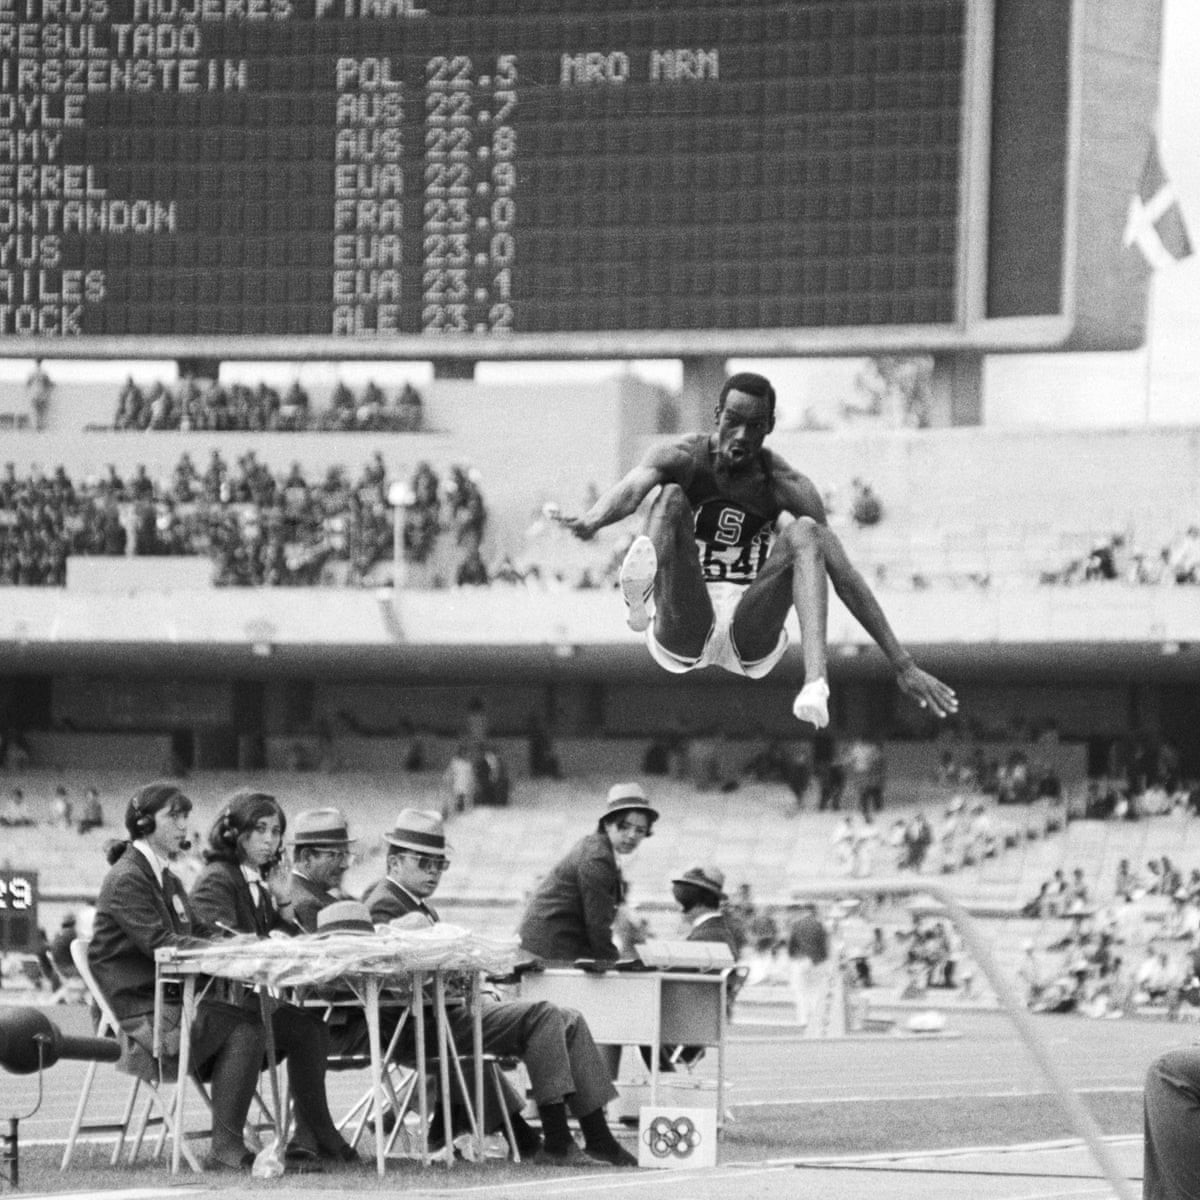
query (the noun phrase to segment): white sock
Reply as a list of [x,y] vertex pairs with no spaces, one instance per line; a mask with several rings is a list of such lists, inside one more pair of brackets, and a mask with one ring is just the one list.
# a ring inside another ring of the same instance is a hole
[[816,729],[822,729],[829,724],[828,701],[830,693],[828,685],[824,677],[814,680],[806,683],[798,694],[793,705],[793,714],[799,720],[812,723]]

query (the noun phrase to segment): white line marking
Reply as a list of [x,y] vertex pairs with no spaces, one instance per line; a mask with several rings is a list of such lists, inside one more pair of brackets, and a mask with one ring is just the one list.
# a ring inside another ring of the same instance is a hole
[[198,1194],[208,1191],[207,1187],[181,1187],[174,1185],[165,1185],[161,1187],[119,1189],[96,1191],[76,1191],[46,1194],[39,1194],[38,1200],[150,1200],[158,1197],[169,1196],[173,1197]]
[[[764,1100],[736,1101],[729,1106],[735,1110],[781,1106],[818,1106],[838,1104],[859,1104],[877,1102],[888,1102],[972,1099],[1012,1099],[1054,1095],[1048,1089],[1032,1089],[1028,1090],[1004,1090],[988,1092],[955,1093],[951,1092],[908,1093],[892,1095],[865,1095],[768,1099]],[[1109,1093],[1140,1093],[1145,1089],[1140,1085],[1112,1086],[1075,1088],[1076,1094]]]
[[[1071,1138],[1006,1145],[987,1145],[916,1151],[887,1151],[866,1155],[810,1156],[785,1159],[768,1159],[768,1164],[774,1166],[787,1164],[811,1166],[842,1164],[863,1164],[960,1157],[978,1154],[1028,1153],[1070,1149],[1086,1149],[1086,1144],[1082,1139]],[[1140,1143],[1143,1135],[1112,1135],[1101,1138],[1105,1143],[1111,1145],[1128,1145]]]
[[[535,1191],[540,1195],[577,1195],[583,1192],[600,1192],[637,1187],[693,1183],[700,1179],[710,1179],[721,1174],[735,1173],[739,1181],[753,1175],[778,1174],[794,1170],[794,1164],[764,1166],[760,1161],[752,1164],[738,1164],[735,1170],[725,1163],[715,1168],[693,1170],[663,1170],[645,1169],[635,1173],[631,1170],[601,1176],[582,1173],[535,1178],[454,1189],[438,1189],[438,1195],[476,1195],[500,1192],[506,1195]],[[52,1200],[39,1196],[36,1200]]]

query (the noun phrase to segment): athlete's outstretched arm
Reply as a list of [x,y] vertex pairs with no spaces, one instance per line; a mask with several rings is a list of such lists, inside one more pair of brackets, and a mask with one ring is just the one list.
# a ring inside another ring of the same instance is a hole
[[563,515],[556,518],[560,524],[582,540],[589,540],[599,530],[632,515],[654,488],[664,483],[678,480],[688,461],[687,456],[677,445],[654,448],[637,466],[601,495],[587,512],[580,516]]
[[940,718],[958,711],[958,702],[954,691],[943,682],[917,666],[912,656],[901,644],[894,633],[877,599],[861,573],[850,561],[839,537],[826,527],[823,540],[827,572],[836,592],[849,611],[878,644],[895,670],[899,687],[923,708],[929,708]]
[[917,666],[911,654],[901,645],[870,586],[850,560],[840,539],[829,527],[823,502],[813,482],[776,455],[772,459],[778,498],[784,510],[797,517],[809,517],[823,528],[822,541],[826,572],[837,594],[850,612],[882,649],[895,671],[899,687],[922,707],[928,707],[941,718],[958,711],[958,702],[953,689]]

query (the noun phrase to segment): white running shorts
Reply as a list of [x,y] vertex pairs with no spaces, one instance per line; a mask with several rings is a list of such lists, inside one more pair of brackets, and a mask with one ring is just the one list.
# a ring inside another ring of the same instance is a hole
[[653,622],[645,633],[647,648],[657,664],[669,672],[681,674],[708,666],[717,666],[734,674],[758,680],[770,673],[784,655],[789,641],[786,629],[781,630],[776,647],[766,656],[754,662],[743,662],[733,641],[732,623],[737,606],[745,590],[744,585],[725,582],[713,582],[706,585],[714,611],[713,624],[700,656],[694,659],[676,654],[656,642]]

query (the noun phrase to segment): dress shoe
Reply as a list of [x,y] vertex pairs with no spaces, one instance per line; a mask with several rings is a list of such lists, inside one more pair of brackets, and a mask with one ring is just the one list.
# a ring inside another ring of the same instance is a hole
[[601,1147],[591,1146],[585,1147],[585,1152],[591,1157],[608,1165],[625,1168],[638,1166],[638,1161],[636,1157],[614,1140],[612,1147]]
[[211,1154],[206,1155],[202,1161],[202,1168],[205,1172],[222,1173],[248,1173],[253,1166],[255,1159],[255,1154],[247,1149],[237,1163],[230,1162]]
[[292,1174],[319,1174],[325,1171],[320,1157],[316,1151],[305,1146],[293,1143],[286,1148],[283,1159],[285,1172]]
[[544,1146],[535,1153],[531,1161],[536,1165],[563,1168],[592,1168],[601,1167],[608,1164],[594,1158],[576,1143],[572,1141],[562,1153],[555,1153]]
[[365,1161],[354,1148],[347,1143],[343,1142],[338,1147],[329,1150],[323,1149],[317,1151],[320,1161],[342,1165],[360,1165]]

